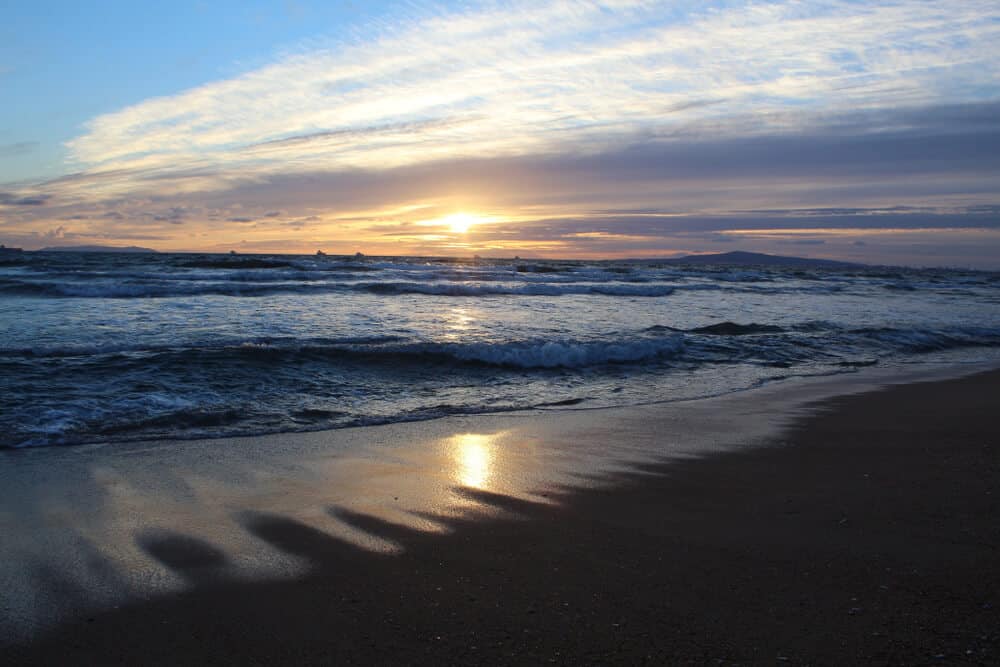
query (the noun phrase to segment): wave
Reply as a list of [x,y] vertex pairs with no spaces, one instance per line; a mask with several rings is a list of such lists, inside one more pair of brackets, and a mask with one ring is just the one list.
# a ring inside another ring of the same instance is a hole
[[669,296],[679,288],[673,285],[594,284],[554,284],[536,283],[507,285],[485,284],[478,283],[454,284],[407,282],[379,282],[360,284],[356,288],[377,294],[393,295],[400,294],[421,294],[447,296],[478,296],[501,295],[548,296],[579,295],[629,296],[636,297],[654,297]]
[[463,297],[488,296],[539,296],[594,295],[640,297],[658,297],[671,295],[679,287],[659,285],[603,284],[493,284],[394,282],[347,283],[339,282],[289,282],[257,283],[237,281],[202,283],[171,281],[154,282],[80,283],[58,283],[9,279],[0,281],[0,294],[28,296],[79,298],[160,298],[205,295],[214,295],[240,297],[259,297],[282,293],[299,294],[317,294],[359,291],[380,295],[418,294]]
[[527,370],[540,369],[577,369],[612,364],[623,364],[675,357],[683,350],[684,344],[681,336],[612,341],[533,340],[498,343],[475,342],[467,343],[416,342],[410,343],[360,344],[324,344],[308,343],[291,346],[267,344],[244,345],[215,351],[223,355],[235,354],[279,361],[290,355],[295,355],[333,360],[339,358],[354,358],[370,363],[381,362],[395,364],[399,362],[478,365]]
[[0,360],[56,360],[69,357],[94,357],[94,364],[114,363],[109,357],[118,358],[120,363],[157,364],[164,368],[181,367],[193,363],[218,365],[250,361],[280,365],[297,360],[329,362],[354,360],[365,364],[455,364],[491,366],[525,370],[542,369],[580,369],[612,364],[631,364],[664,360],[697,363],[800,363],[805,361],[867,363],[872,355],[939,351],[965,347],[1000,347],[1000,329],[984,327],[941,329],[845,328],[830,323],[808,322],[781,327],[767,324],[740,324],[727,321],[686,330],[657,325],[634,333],[622,332],[597,340],[563,339],[536,339],[488,342],[460,342],[410,341],[396,335],[326,338],[235,339],[183,345],[79,345],[27,348],[0,348]]
[[0,349],[0,358],[51,359],[56,360],[69,357],[101,357],[94,363],[111,363],[107,357],[120,357],[123,363],[132,363],[137,356],[143,364],[158,364],[164,368],[181,367],[195,361],[202,364],[234,362],[245,360],[267,361],[280,364],[294,357],[330,360],[353,358],[370,363],[379,362],[456,363],[526,369],[579,368],[609,364],[631,363],[677,355],[683,348],[682,336],[629,339],[619,341],[533,340],[494,343],[402,342],[395,335],[361,338],[294,340],[250,340],[186,346],[97,345],[27,349]]
[[[728,293],[771,294],[833,294],[850,291],[870,297],[872,289],[903,293],[928,291],[988,298],[995,286],[992,275],[950,275],[940,279],[922,274],[824,274],[822,279],[774,270],[763,271],[660,268],[647,266],[587,264],[509,263],[498,261],[445,263],[432,261],[396,262],[367,262],[331,261],[326,258],[180,258],[172,256],[157,260],[113,257],[95,263],[91,257],[67,263],[62,256],[49,263],[34,262],[30,266],[5,268],[0,276],[0,294],[55,298],[59,297],[126,299],[201,296],[261,297],[277,294],[320,294],[357,292],[389,296],[415,294],[458,297],[583,295],[621,297],[666,297],[680,291],[716,290]],[[958,289],[979,291],[957,293]]]
[[50,270],[36,274],[35,281],[53,284],[66,282],[129,281],[144,283],[199,281],[209,283],[233,281],[246,282],[345,281],[359,281],[358,273],[368,271],[382,271],[387,277],[380,282],[461,283],[486,283],[499,282],[559,284],[568,283],[647,283],[662,282],[679,277],[660,275],[634,275],[605,270],[580,270],[556,273],[545,272],[525,273],[494,267],[477,268],[472,267],[416,269],[412,267],[388,269],[342,265],[321,266],[287,263],[279,268],[243,268],[235,266],[194,269],[187,265],[182,270],[171,267],[156,270],[127,268],[91,270],[67,269]]
[[436,344],[427,349],[420,346],[406,353],[441,354],[466,362],[477,362],[490,365],[527,369],[542,368],[578,368],[609,364],[633,363],[650,359],[676,356],[683,348],[683,339],[679,337],[613,342],[595,341],[591,342],[569,341],[533,341],[501,345],[483,344],[444,345]]
[[781,333],[786,330],[779,326],[773,325],[752,323],[748,324],[740,324],[729,321],[719,323],[690,329],[689,332],[709,335],[732,336],[737,336],[759,334]]
[[552,402],[466,405],[438,404],[412,409],[389,415],[352,414],[336,410],[318,409],[296,410],[289,412],[287,421],[269,422],[247,419],[246,410],[223,407],[207,408],[203,407],[170,409],[164,411],[150,410],[116,415],[111,411],[97,419],[88,419],[66,412],[64,416],[43,426],[8,433],[11,438],[6,442],[0,441],[0,451],[52,446],[70,446],[94,443],[141,441],[184,440],[219,438],[255,437],[279,433],[312,432],[338,428],[371,426],[395,423],[425,421],[456,415],[494,414],[537,408],[570,407],[585,402],[587,398],[571,398]]
[[646,328],[645,332],[662,332],[666,331],[717,336],[739,336],[763,334],[802,333],[816,333],[827,331],[840,330],[838,326],[829,322],[814,320],[783,326],[770,324],[754,323],[742,324],[726,320],[713,324],[685,329],[672,327],[665,325],[656,325]]
[[352,285],[343,283],[289,282],[260,283],[236,281],[214,282],[209,283],[172,281],[150,282],[82,283],[54,283],[12,280],[0,281],[0,294],[64,298],[101,298],[118,299],[141,298],[162,298],[196,296],[259,297],[285,293],[294,294],[320,294],[341,292],[352,289]]
[[946,329],[903,329],[882,327],[848,329],[842,334],[841,339],[845,338],[852,343],[880,344],[898,351],[915,353],[939,351],[965,347],[993,347],[1000,346],[1000,330],[987,327],[966,327]]
[[225,269],[264,268],[279,268],[292,266],[291,261],[254,258],[240,258],[236,259],[220,258],[207,258],[203,259],[194,259],[178,262],[178,266],[198,268]]
[[430,275],[431,280],[399,280],[357,281],[355,276],[348,273],[299,269],[265,269],[229,273],[219,272],[153,273],[141,272],[66,274],[49,274],[42,278],[8,277],[0,279],[0,295],[59,298],[106,298],[110,299],[161,298],[200,296],[260,297],[278,294],[301,294],[305,295],[359,292],[387,296],[410,294],[453,297],[526,296],[554,297],[580,295],[623,297],[666,297],[678,292],[709,291],[741,292],[766,295],[795,293],[822,294],[842,291],[845,287],[838,285],[809,285],[768,286],[730,282],[664,282],[647,278],[624,278],[613,274],[599,275],[561,276],[555,279],[496,273],[484,274]]
[[[843,372],[920,353],[979,346],[1000,347],[1000,328],[982,327],[929,328],[849,327],[827,322],[769,324],[724,322],[683,330],[662,326],[627,332],[609,332],[597,339],[532,339],[497,341],[419,341],[396,336],[236,339],[181,345],[81,345],[0,350],[0,375],[12,379],[7,413],[0,416],[0,448],[119,440],[232,436],[425,419],[454,414],[576,404],[581,386],[595,398],[632,378],[656,390],[669,368],[683,384],[691,370],[716,366],[709,374],[748,374],[773,380],[775,367],[817,371]],[[31,389],[32,381],[18,382],[16,378],[44,378],[48,384],[43,394]],[[49,400],[59,387],[65,387],[64,399]],[[409,392],[413,386],[434,388],[430,393]],[[224,383],[202,381],[207,377],[226,379]]]
[[70,271],[60,272],[46,272],[42,278],[21,281],[53,285],[82,282],[86,284],[103,283],[107,284],[112,282],[154,285],[160,284],[200,282],[210,284],[231,282],[254,283],[296,282],[343,281],[355,280],[356,276],[349,271],[318,270],[297,268],[286,269],[249,269],[234,271],[188,270],[175,272],[165,271],[130,271],[126,270],[83,272]]
[[231,339],[215,340],[209,342],[184,345],[170,344],[155,345],[143,344],[90,344],[41,346],[33,348],[0,348],[0,358],[9,357],[24,357],[37,359],[137,354],[148,355],[163,353],[190,353],[202,351],[239,350],[266,350],[283,349],[291,351],[307,350],[311,348],[322,349],[326,347],[335,349],[339,346],[375,346],[405,340],[399,335],[373,335],[371,336],[352,336],[332,338],[323,337],[305,340],[273,338]]

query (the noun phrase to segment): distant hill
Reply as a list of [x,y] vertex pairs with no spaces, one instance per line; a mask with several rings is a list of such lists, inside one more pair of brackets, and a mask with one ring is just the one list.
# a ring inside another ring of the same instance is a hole
[[711,265],[768,266],[846,268],[864,266],[860,264],[822,259],[771,255],[767,254],[738,251],[724,253],[693,255],[669,259],[668,262],[682,264]]
[[119,246],[83,245],[77,246],[59,246],[42,248],[41,251],[46,252],[109,252],[132,253],[155,253],[159,251],[151,249],[137,246],[127,246],[123,247]]

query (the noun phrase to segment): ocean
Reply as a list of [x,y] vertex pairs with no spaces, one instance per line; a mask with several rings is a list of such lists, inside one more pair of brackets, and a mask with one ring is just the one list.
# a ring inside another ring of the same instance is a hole
[[1000,357],[1000,273],[892,268],[795,268],[680,265],[661,261],[577,261],[256,255],[36,252],[0,256],[0,447],[13,448],[145,440],[205,438],[314,430],[434,418],[446,415],[530,409],[580,409],[690,399],[738,391],[795,376],[849,373],[870,365],[986,362]]

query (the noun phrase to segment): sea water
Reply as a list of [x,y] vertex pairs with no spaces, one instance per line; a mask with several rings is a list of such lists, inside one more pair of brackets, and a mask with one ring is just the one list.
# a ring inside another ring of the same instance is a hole
[[733,392],[794,376],[855,372],[860,367],[934,361],[976,363],[995,359],[1000,351],[1000,273],[889,268],[796,268],[681,265],[662,261],[566,261],[325,256],[38,252],[0,258],[0,448],[156,439],[184,439],[312,430],[440,417],[451,414],[560,407],[577,409],[686,399]]

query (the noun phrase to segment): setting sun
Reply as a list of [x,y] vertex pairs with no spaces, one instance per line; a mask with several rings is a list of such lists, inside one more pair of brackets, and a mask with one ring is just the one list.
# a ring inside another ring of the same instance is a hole
[[464,213],[456,213],[440,219],[440,222],[448,226],[451,232],[458,234],[463,234],[467,232],[473,224],[477,223],[477,217]]
[[484,223],[497,221],[495,218],[460,211],[439,217],[424,220],[417,222],[418,225],[442,228],[453,234],[465,234],[473,227]]

